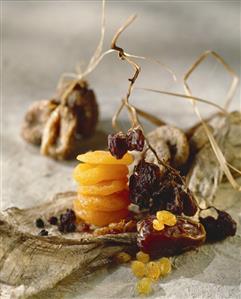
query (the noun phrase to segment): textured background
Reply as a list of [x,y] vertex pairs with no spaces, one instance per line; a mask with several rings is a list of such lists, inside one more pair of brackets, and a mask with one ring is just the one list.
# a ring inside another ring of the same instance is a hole
[[[71,175],[74,162],[56,162],[40,156],[39,149],[25,143],[19,135],[21,123],[27,108],[33,101],[51,97],[54,93],[57,82],[62,73],[73,71],[77,63],[87,62],[94,50],[99,38],[101,1],[2,1],[2,115],[1,119],[2,127],[1,137],[3,150],[2,169],[2,208],[14,205],[21,207],[30,206],[41,201],[57,192],[75,188]],[[131,53],[152,57],[170,66],[176,73],[179,81],[174,84],[169,74],[158,65],[141,61],[144,68],[136,85],[175,91],[183,93],[182,78],[184,73],[193,62],[204,50],[211,49],[217,51],[238,74],[240,73],[240,1],[109,1],[107,5],[106,13],[107,19],[107,32],[105,40],[105,50],[109,47],[111,38],[116,30],[130,14],[137,13],[139,18],[122,36],[118,43]],[[132,75],[130,67],[118,60],[114,53],[107,57],[88,78],[91,87],[95,90],[100,106],[101,117],[98,129],[107,133],[111,130],[110,121],[119,101],[126,91],[128,77]],[[156,114],[167,121],[185,128],[197,121],[190,104],[181,99],[136,90],[131,99],[136,105]],[[220,104],[224,103],[225,93],[230,82],[230,78],[221,66],[209,58],[199,69],[191,81],[195,95],[213,100]],[[238,298],[238,275],[233,278],[235,283],[227,286],[224,281],[216,282],[198,282],[198,286],[188,278],[180,278],[180,285],[192,288],[182,296],[192,298],[208,298],[212,289],[212,298]],[[166,293],[160,292],[160,295],[180,298],[181,289],[172,290],[171,281],[166,284]],[[240,94],[237,93],[232,104],[232,110],[240,107]],[[203,115],[207,115],[213,111],[209,106],[199,105]],[[101,148],[105,144],[92,144],[92,148]],[[214,276],[224,267],[218,264]],[[115,295],[120,298],[122,293]],[[89,292],[93,299],[94,294]],[[123,114],[122,119],[127,119]]]

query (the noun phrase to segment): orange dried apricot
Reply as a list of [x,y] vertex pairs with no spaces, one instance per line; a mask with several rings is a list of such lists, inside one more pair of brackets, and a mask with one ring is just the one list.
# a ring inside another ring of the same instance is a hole
[[78,164],[74,170],[73,175],[73,176],[76,181],[82,185],[91,185],[99,183],[103,181],[110,180],[117,180],[121,179],[126,178],[126,177],[128,173],[128,168],[124,165],[97,165],[83,164]]
[[86,195],[78,194],[78,200],[77,198],[76,208],[80,210],[82,209],[94,211],[104,211],[109,212],[116,211],[127,208],[130,203],[128,196],[128,192],[127,191],[124,191],[116,193],[106,196],[90,196]]
[[121,159],[117,159],[111,155],[109,151],[91,151],[84,154],[81,154],[77,156],[77,160],[79,160],[79,161],[91,164],[99,164],[122,165],[128,165],[132,163],[133,161],[133,157],[132,155],[128,153],[124,155]]
[[72,204],[74,205],[74,209],[77,219],[79,218],[85,221],[86,223],[91,224],[98,226],[105,226],[111,223],[115,223],[121,221],[121,220],[126,218],[129,212],[127,209],[123,209],[118,211],[110,212],[99,211],[85,210],[81,209],[83,210],[76,209],[76,201]]
[[84,195],[90,195],[94,196],[95,195],[99,195],[103,196],[108,195],[127,189],[127,181],[129,180],[123,178],[122,180],[112,180],[104,181],[93,185],[89,185],[83,186],[85,185],[80,185],[78,188],[78,192]]

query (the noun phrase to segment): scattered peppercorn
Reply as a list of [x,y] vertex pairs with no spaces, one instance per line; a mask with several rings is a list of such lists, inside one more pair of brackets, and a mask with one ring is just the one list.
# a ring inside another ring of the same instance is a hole
[[44,229],[39,232],[39,236],[48,236],[48,231]]
[[45,225],[44,222],[41,218],[37,218],[39,219],[36,219],[35,223],[36,227],[40,228],[44,228]]
[[52,225],[57,225],[58,221],[58,218],[54,216],[53,216],[49,218],[48,222]]

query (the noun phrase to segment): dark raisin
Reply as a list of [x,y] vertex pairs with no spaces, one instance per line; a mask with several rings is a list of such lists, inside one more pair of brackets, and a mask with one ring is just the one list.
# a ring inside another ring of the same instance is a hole
[[36,227],[40,228],[44,228],[45,225],[44,222],[41,218],[37,218],[39,219],[36,219],[35,223]]
[[127,138],[128,150],[132,151],[134,150],[138,151],[142,151],[144,147],[145,142],[145,138],[141,129],[129,129],[127,133]]
[[139,205],[140,208],[146,208],[148,207],[151,200],[151,195],[158,185],[160,180],[160,170],[158,166],[152,163],[144,162],[146,161],[142,160],[137,164],[139,165],[135,166],[133,174],[130,176],[129,183],[130,200],[135,204]]
[[65,230],[67,233],[74,232],[76,229],[76,225],[74,223],[70,223],[66,225]]
[[229,236],[234,236],[236,232],[237,226],[237,224],[227,212],[216,209],[218,216],[216,220],[213,216],[208,216],[205,218],[200,217],[200,221],[203,225],[205,228],[207,235],[207,240],[210,241],[216,241],[224,239]]
[[152,258],[158,258],[162,256],[170,256],[175,255],[187,250],[198,247],[205,242],[206,233],[204,228],[201,223],[197,222],[181,216],[177,216],[177,223],[173,226],[165,226],[163,230],[158,231],[153,228],[153,220],[156,218],[153,216],[149,216],[149,217],[137,223],[137,243],[140,250],[151,255]]
[[66,213],[60,215],[60,220],[61,224],[66,224],[72,222],[73,222],[77,219],[76,218],[74,211],[70,209],[67,209]]
[[181,193],[181,197],[183,205],[183,213],[188,216],[192,216],[195,215],[198,209],[198,206],[196,200],[189,189],[188,188],[187,192],[182,191]]
[[112,134],[108,135],[108,148],[111,154],[118,159],[120,159],[127,153],[128,149],[127,141],[126,136],[124,133],[120,132],[116,134]]
[[76,216],[73,210],[69,209],[67,209],[66,213],[60,215],[60,224],[58,226],[59,231],[63,233],[66,233],[75,231],[76,227],[75,224]]
[[49,218],[48,222],[52,225],[57,225],[58,221],[58,218],[54,216],[53,216]]
[[48,236],[48,231],[44,229],[39,232],[39,236]]

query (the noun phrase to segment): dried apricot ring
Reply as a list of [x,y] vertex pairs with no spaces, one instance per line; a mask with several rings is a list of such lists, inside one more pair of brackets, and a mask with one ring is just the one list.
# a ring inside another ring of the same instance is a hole
[[74,169],[73,176],[76,181],[82,185],[91,185],[99,183],[103,181],[109,180],[113,180],[126,179],[126,177],[128,173],[128,168],[124,165],[96,165],[84,164],[80,164]]
[[111,155],[111,153],[107,151],[91,151],[84,154],[78,155],[76,159],[82,162],[91,164],[116,165],[128,165],[132,163],[133,161],[133,157],[131,154],[127,153],[120,159],[117,159]]
[[124,191],[116,193],[106,196],[93,196],[78,194],[78,201],[77,206],[81,209],[96,211],[100,211],[111,212],[121,210],[126,208],[127,209],[130,202],[128,197],[128,193],[127,191]]
[[108,195],[127,189],[127,178],[119,180],[111,180],[105,181],[92,185],[80,185],[78,188],[78,192],[82,194],[83,195],[91,195],[93,196],[98,195],[103,196]]
[[115,223],[120,221],[121,220],[126,218],[129,212],[127,209],[124,209],[112,212],[98,211],[88,210],[82,209],[78,209],[76,202],[75,200],[73,203],[75,213],[78,220],[78,218],[84,220],[86,223],[91,224],[98,226],[105,226],[111,223]]

